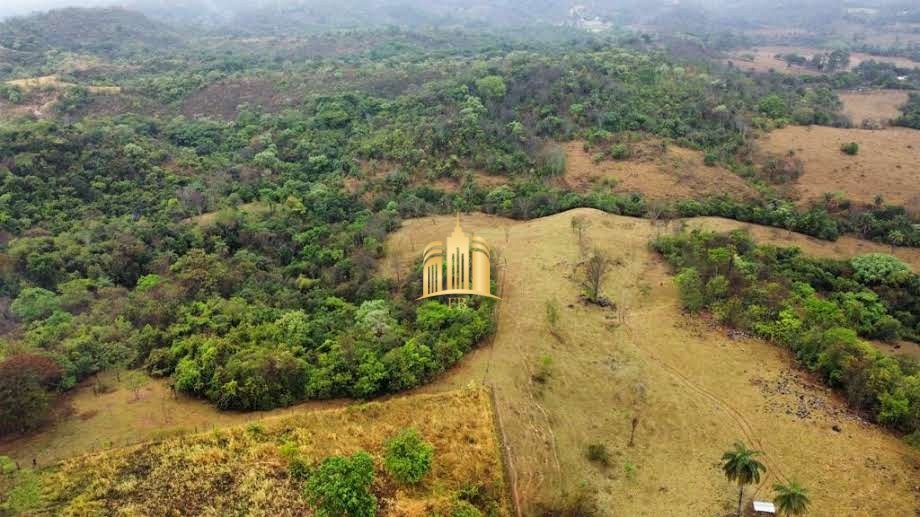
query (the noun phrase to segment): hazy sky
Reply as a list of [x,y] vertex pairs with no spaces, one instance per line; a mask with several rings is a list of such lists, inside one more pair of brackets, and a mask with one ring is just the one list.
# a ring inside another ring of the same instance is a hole
[[0,17],[23,14],[27,14],[34,11],[42,11],[57,7],[76,6],[88,6],[109,5],[123,3],[116,0],[2,0],[0,3]]

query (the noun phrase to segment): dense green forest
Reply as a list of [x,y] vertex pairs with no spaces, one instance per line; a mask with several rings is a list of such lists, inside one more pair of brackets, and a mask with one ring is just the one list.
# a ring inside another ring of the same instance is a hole
[[[52,116],[5,118],[0,123],[0,346],[1,368],[19,373],[0,378],[1,407],[22,412],[3,416],[1,432],[24,430],[40,423],[50,395],[101,372],[140,367],[155,375],[171,377],[177,390],[207,398],[222,408],[265,409],[312,398],[367,397],[417,386],[450,366],[492,331],[491,302],[452,312],[436,302],[413,305],[419,287],[411,281],[385,280],[380,273],[384,239],[408,216],[478,210],[526,220],[584,205],[625,215],[663,217],[717,215],[775,226],[831,240],[848,231],[895,245],[920,246],[920,228],[903,207],[832,202],[801,208],[778,194],[776,178],[750,155],[752,134],[791,124],[846,125],[833,81],[872,82],[869,72],[823,79],[747,74],[675,48],[683,43],[634,34],[591,35],[565,28],[539,33],[399,29],[347,30],[290,38],[257,38],[245,44],[233,37],[207,35],[193,44],[143,17],[119,9],[54,14],[5,21],[0,32],[0,79],[58,74],[65,86],[31,89],[5,83],[0,93],[5,110],[56,92]],[[702,151],[709,163],[729,167],[757,188],[757,199],[693,198],[662,206],[606,188],[574,193],[553,180],[564,172],[565,157],[557,143],[577,138],[610,154],[624,133]],[[917,338],[916,303],[885,312],[879,300],[861,300],[883,315],[855,331]],[[488,188],[473,181],[474,171],[509,179],[506,185]],[[63,19],[73,21],[80,37],[57,31]],[[432,187],[439,178],[458,182],[455,192]],[[120,94],[92,90],[103,85],[119,85]],[[369,163],[386,167],[385,175],[368,174]]]

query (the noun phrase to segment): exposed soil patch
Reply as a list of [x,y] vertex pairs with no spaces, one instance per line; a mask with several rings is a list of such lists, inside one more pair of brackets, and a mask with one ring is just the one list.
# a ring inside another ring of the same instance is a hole
[[[904,128],[891,128],[881,131],[835,128],[819,126],[789,126],[769,133],[760,140],[761,150],[782,156],[791,150],[804,164],[804,173],[794,184],[794,188],[803,204],[822,197],[823,193],[842,193],[846,198],[862,203],[870,203],[880,194],[887,203],[911,206],[920,204],[920,131]],[[851,156],[841,152],[841,145],[850,142],[859,143],[858,155]]]
[[662,152],[659,144],[649,141],[632,144],[632,157],[625,160],[608,160],[595,161],[591,153],[584,150],[584,143],[579,140],[564,144],[567,160],[564,180],[569,188],[584,192],[589,191],[598,185],[612,183],[614,191],[623,193],[640,192],[650,199],[683,199],[725,194],[738,198],[755,197],[757,192],[741,178],[725,168],[704,166],[701,152],[670,145]]

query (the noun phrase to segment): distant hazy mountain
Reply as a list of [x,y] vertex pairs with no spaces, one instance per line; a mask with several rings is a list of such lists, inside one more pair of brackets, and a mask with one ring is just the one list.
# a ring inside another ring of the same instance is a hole
[[0,23],[0,46],[16,51],[27,52],[41,52],[51,49],[61,49],[70,51],[112,56],[128,53],[133,49],[143,47],[165,48],[174,47],[181,43],[181,39],[176,31],[165,24],[151,20],[142,13],[121,8],[64,8],[28,16],[10,18]]

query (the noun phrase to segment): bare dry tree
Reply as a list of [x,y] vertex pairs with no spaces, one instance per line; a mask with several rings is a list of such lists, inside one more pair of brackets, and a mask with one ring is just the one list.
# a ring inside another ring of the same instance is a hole
[[587,229],[591,226],[591,222],[583,215],[572,216],[570,223],[572,231],[576,235],[579,249],[583,255],[585,253],[587,245]]
[[597,304],[602,304],[603,299],[602,292],[603,281],[610,269],[612,263],[608,256],[600,248],[595,247],[591,256],[585,261],[584,266],[585,271],[584,278],[582,285],[585,291],[586,298],[591,302]]
[[631,431],[628,446],[632,447],[634,444],[636,430],[640,422],[641,412],[646,400],[646,386],[642,383],[637,383],[634,387],[635,396],[634,405],[634,415],[631,421]]

